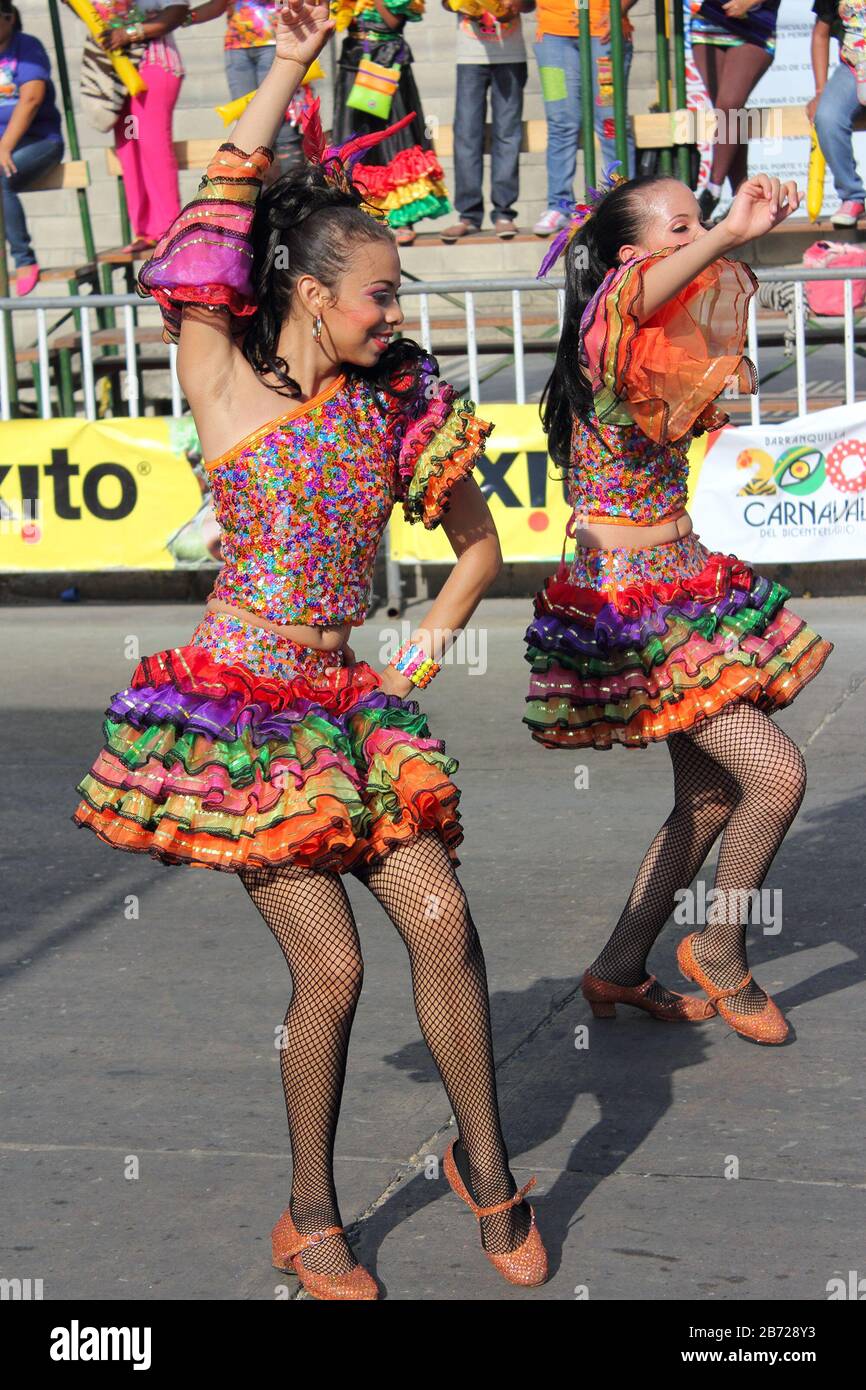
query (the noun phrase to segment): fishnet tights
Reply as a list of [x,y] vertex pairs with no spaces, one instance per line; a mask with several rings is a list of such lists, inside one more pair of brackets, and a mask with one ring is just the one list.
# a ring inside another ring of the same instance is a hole
[[[806,768],[801,752],[767,714],[748,701],[735,701],[686,732],[672,735],[667,741],[674,770],[675,806],[652,842],[642,862],[624,910],[607,944],[589,969],[595,976],[628,986],[637,986],[647,978],[646,962],[649,951],[676,905],[675,890],[688,888],[716,840],[722,834],[714,885],[728,894],[708,905],[707,923],[694,944],[695,957],[718,988],[734,988],[748,971],[745,940],[748,922],[743,923],[738,891],[759,889],[805,794]],[[761,1011],[767,995],[752,981],[724,1002],[735,1012],[754,1013]],[[661,1001],[672,997],[656,984],[649,996]]]
[[[457,1162],[477,1203],[485,1207],[505,1200],[516,1191],[501,1130],[497,1099],[485,963],[479,937],[447,851],[437,835],[431,831],[406,842],[370,870],[357,870],[355,876],[369,888],[391,918],[408,949],[415,1007],[422,1033],[444,1084],[458,1127]],[[285,1021],[280,1059],[293,1162],[290,1210],[300,1233],[309,1233],[331,1224],[342,1225],[333,1177],[334,1142],[345,1075],[349,1038],[363,978],[362,951],[351,906],[340,874],[292,868],[242,870],[238,876],[281,947],[291,973],[293,990]],[[498,1254],[518,1247],[529,1233],[530,1215],[527,1202],[481,1221],[483,1248]],[[333,1236],[304,1251],[305,1266],[324,1273],[342,1273],[358,1264],[344,1236]]]

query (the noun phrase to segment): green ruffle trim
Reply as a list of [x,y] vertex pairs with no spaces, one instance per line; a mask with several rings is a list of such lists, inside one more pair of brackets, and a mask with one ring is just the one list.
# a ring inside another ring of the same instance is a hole
[[424,198],[414,201],[387,214],[389,226],[402,226],[426,218],[434,218],[448,213],[452,210],[452,206],[448,198],[431,194]]

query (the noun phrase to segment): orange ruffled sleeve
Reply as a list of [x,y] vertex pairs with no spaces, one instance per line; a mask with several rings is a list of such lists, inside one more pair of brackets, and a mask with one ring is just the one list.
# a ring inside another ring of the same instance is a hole
[[583,313],[579,337],[579,360],[592,385],[596,417],[604,424],[637,424],[645,434],[660,444],[676,440],[688,432],[719,428],[730,416],[712,403],[728,387],[752,395],[758,386],[755,365],[743,353],[747,332],[748,305],[759,284],[748,265],[720,257],[643,323],[638,322],[646,270],[657,260],[680,250],[674,246],[634,260],[610,272]]
[[396,423],[395,437],[399,491],[407,521],[413,524],[421,519],[426,529],[435,529],[450,506],[452,489],[457,482],[470,475],[484,449],[494,425],[476,417],[474,402],[467,397],[459,397],[454,387],[439,378],[439,367],[435,358],[426,353],[415,378],[415,389],[411,398],[401,400],[394,418]]

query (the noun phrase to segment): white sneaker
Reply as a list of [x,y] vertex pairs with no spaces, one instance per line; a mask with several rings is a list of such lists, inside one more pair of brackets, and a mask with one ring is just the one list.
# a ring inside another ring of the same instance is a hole
[[536,223],[533,230],[536,235],[543,236],[548,236],[567,226],[569,220],[559,209],[548,209]]

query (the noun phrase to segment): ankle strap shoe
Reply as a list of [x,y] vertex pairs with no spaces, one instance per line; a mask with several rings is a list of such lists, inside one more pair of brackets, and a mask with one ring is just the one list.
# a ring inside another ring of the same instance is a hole
[[715,1009],[734,1031],[754,1042],[769,1045],[778,1045],[785,1040],[789,1032],[789,1026],[777,1005],[767,996],[765,1005],[760,1012],[747,1014],[735,1012],[722,1002],[742,990],[753,978],[750,971],[735,987],[719,989],[706,974],[694,956],[693,943],[699,933],[691,933],[680,942],[677,948],[677,958],[680,970],[685,978],[698,984],[708,996],[706,1007]]
[[626,1004],[645,1011],[655,1018],[666,1021],[702,1021],[714,1015],[716,1011],[713,1007],[707,1008],[706,1001],[674,993],[676,998],[670,1002],[658,1002],[647,997],[652,985],[658,981],[652,974],[640,986],[628,987],[603,980],[593,975],[587,970],[584,974],[581,987],[584,997],[590,1004],[594,1016],[598,1018],[616,1017],[616,1003]]
[[[513,1251],[498,1253],[484,1251],[487,1258],[505,1279],[514,1284],[536,1286],[544,1283],[549,1276],[547,1255],[536,1224],[535,1210],[530,1203],[531,1225],[525,1241]],[[443,1170],[451,1188],[470,1208],[477,1219],[503,1212],[523,1201],[526,1194],[538,1181],[534,1176],[508,1200],[485,1207],[479,1206],[468,1191],[461,1177],[454,1158],[455,1137],[443,1156]]]
[[314,1297],[321,1300],[374,1300],[379,1298],[378,1286],[369,1273],[360,1263],[346,1273],[329,1274],[307,1269],[302,1260],[302,1251],[334,1235],[345,1234],[343,1226],[332,1225],[315,1232],[303,1234],[298,1231],[292,1219],[290,1208],[287,1207],[272,1230],[272,1258],[274,1267],[285,1273],[295,1273],[306,1290]]

